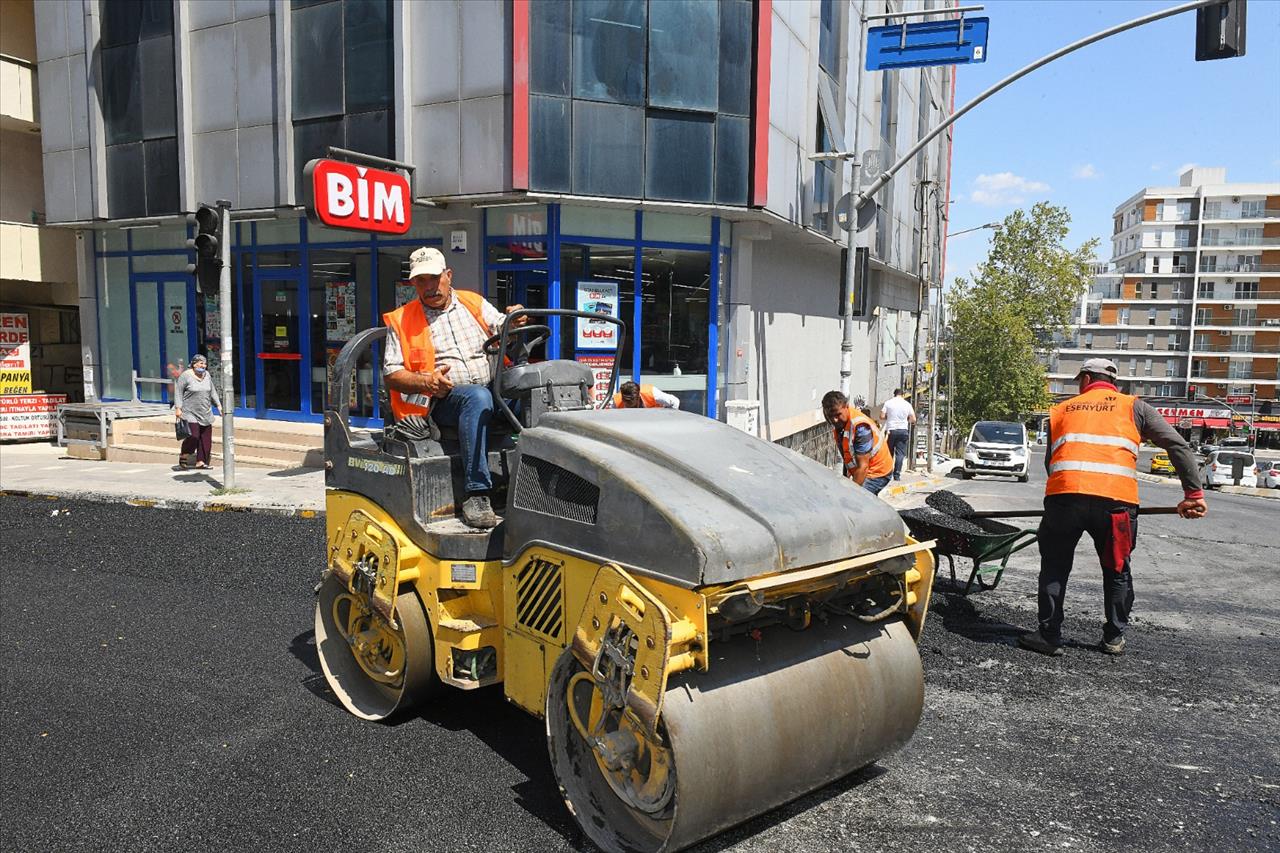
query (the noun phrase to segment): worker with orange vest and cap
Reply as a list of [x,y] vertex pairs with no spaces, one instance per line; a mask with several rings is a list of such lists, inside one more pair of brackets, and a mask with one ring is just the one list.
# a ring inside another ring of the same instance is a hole
[[679,409],[680,401],[678,397],[667,393],[649,384],[641,385],[629,380],[621,385],[618,392],[613,396],[613,408],[662,408]]
[[860,410],[851,410],[847,396],[841,392],[833,390],[824,395],[822,402],[824,418],[834,429],[834,438],[842,456],[844,474],[872,494],[877,494],[888,484],[893,472],[894,460],[886,439],[873,419]]
[[1141,441],[1146,440],[1166,450],[1181,480],[1185,496],[1176,509],[1183,518],[1202,518],[1207,511],[1194,452],[1159,412],[1139,398],[1121,393],[1116,386],[1117,366],[1110,359],[1096,358],[1086,360],[1077,376],[1081,394],[1052,407],[1046,441],[1046,469],[1048,473],[1044,519],[1037,532],[1041,561],[1038,596],[1039,630],[1019,637],[1021,647],[1055,656],[1063,653],[1061,634],[1065,590],[1077,544],[1085,532],[1091,536],[1102,565],[1105,619],[1099,650],[1107,654],[1120,655],[1125,647],[1124,634],[1134,597],[1129,558],[1136,542],[1139,497],[1136,465]]
[[[397,426],[407,422],[410,430],[421,430],[428,413],[438,425],[457,427],[462,456],[466,494],[462,504],[462,520],[472,528],[488,529],[499,523],[489,499],[492,481],[487,462],[487,432],[494,406],[491,389],[492,367],[490,359],[483,351],[483,343],[503,325],[506,317],[476,292],[452,289],[452,270],[448,269],[442,252],[426,246],[411,253],[409,277],[418,298],[382,316],[387,329],[384,357],[384,373]],[[523,307],[515,304],[507,309],[508,314]],[[525,318],[520,318],[515,325],[523,325]]]

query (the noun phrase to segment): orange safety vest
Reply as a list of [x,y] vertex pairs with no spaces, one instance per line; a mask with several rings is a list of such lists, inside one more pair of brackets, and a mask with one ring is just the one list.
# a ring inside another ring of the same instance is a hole
[[885,438],[873,420],[861,414],[851,416],[848,425],[843,428],[838,426],[834,428],[834,436],[843,458],[843,468],[845,476],[850,476],[856,466],[852,446],[854,433],[858,425],[865,425],[872,430],[873,443],[867,475],[867,479],[874,479],[892,474],[894,464],[894,458],[887,445]]
[[[435,368],[435,353],[428,322],[421,301],[416,299],[382,316],[385,325],[395,332],[400,342],[404,359],[405,369],[414,372],[431,373]],[[431,398],[424,394],[404,395],[388,387],[389,397],[394,415],[397,421],[412,415],[427,416]],[[483,318],[484,297],[475,291],[453,290],[455,296],[488,335],[489,329]]]
[[1050,435],[1052,443],[1048,450],[1050,461],[1046,495],[1069,493],[1104,497],[1135,505],[1139,503],[1136,467],[1141,437],[1134,421],[1134,397],[1109,388],[1095,388],[1052,407],[1050,413]]
[[[642,408],[656,408],[663,407],[657,401],[654,393],[656,388],[651,384],[644,384],[640,386],[640,396],[642,404]],[[617,392],[613,397],[613,404],[615,408],[624,408],[621,392]]]

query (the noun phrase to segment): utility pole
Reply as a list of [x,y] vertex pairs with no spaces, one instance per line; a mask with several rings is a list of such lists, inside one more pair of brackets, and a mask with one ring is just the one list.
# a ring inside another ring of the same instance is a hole
[[[918,296],[914,332],[912,364],[911,398],[913,407],[919,406],[918,389],[920,371],[920,333],[925,300],[927,292],[927,259],[924,248],[927,243],[928,219],[926,212],[932,181],[926,179],[920,182],[917,209],[921,217],[920,238],[918,242]],[[914,461],[918,438],[918,422],[910,425],[909,440],[909,459]],[[930,457],[926,462],[931,472],[932,461]],[[912,463],[911,468],[916,468]]]
[[223,489],[235,489],[234,434],[234,411],[236,397],[234,387],[232,350],[233,344],[230,240],[231,242],[230,201],[218,199],[217,204],[221,227],[220,254],[221,266],[219,282],[219,307],[221,334],[220,358],[222,371],[222,429]]

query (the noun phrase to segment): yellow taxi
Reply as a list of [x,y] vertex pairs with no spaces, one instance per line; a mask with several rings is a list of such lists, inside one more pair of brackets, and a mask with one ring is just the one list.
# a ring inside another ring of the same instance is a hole
[[1165,474],[1172,475],[1176,472],[1167,453],[1162,451],[1157,453],[1152,457],[1150,465],[1150,473],[1155,474]]

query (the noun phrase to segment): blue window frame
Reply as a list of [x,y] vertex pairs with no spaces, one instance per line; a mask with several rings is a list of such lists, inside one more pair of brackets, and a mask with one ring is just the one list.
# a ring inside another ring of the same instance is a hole
[[[534,274],[546,276],[546,303],[529,307],[572,308],[563,284],[590,273],[591,253],[616,249],[629,254],[630,281],[620,280],[631,288],[631,298],[619,301],[629,302],[628,335],[631,354],[628,378],[638,382],[656,380],[661,387],[663,378],[647,372],[644,361],[646,348],[645,285],[652,285],[644,263],[663,250],[694,261],[698,253],[706,256],[707,269],[706,294],[696,299],[705,302],[706,322],[704,352],[693,354],[693,362],[705,361],[706,383],[701,387],[674,392],[695,404],[706,415],[718,417],[719,325],[719,291],[721,256],[728,247],[722,246],[720,218],[711,218],[709,240],[688,242],[645,239],[645,213],[633,211],[634,224],[629,237],[561,233],[562,205],[548,204],[546,233],[512,235],[490,234],[489,210],[485,210],[484,225],[485,263],[484,267],[485,295],[491,299],[506,295],[508,302],[522,301],[511,296],[522,296],[520,276]],[[560,318],[552,318],[547,358],[572,358],[603,353],[575,351],[562,332]],[[578,272],[562,269],[567,247],[577,248],[584,265]],[[509,250],[513,243],[523,243],[540,258],[535,262],[508,260],[517,256]],[[691,377],[665,374],[666,383],[688,385]],[[491,283],[497,283],[504,293],[492,292]],[[662,328],[662,324],[649,322],[649,328]],[[686,284],[674,284],[673,288],[687,288]],[[634,293],[642,293],[642,299],[634,299]]]

